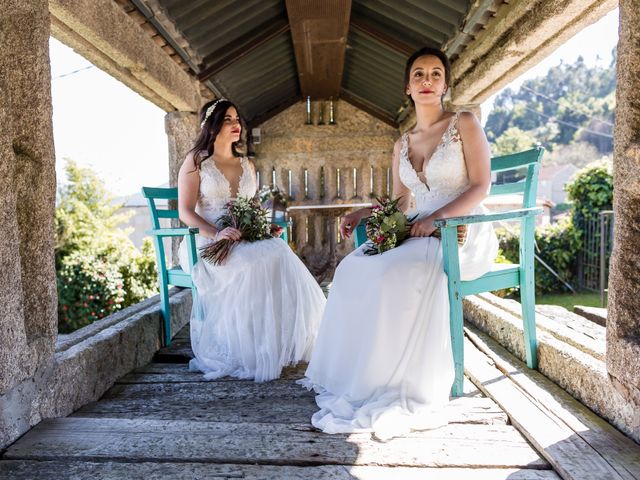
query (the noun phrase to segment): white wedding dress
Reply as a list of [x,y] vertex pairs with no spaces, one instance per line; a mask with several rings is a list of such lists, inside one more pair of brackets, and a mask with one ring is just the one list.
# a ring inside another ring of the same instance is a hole
[[[206,380],[229,376],[260,382],[278,378],[284,366],[308,360],[314,343],[325,303],[324,294],[315,280],[300,260],[283,240],[275,238],[256,242],[240,242],[234,247],[225,263],[219,267],[199,259],[191,273],[198,294],[191,313],[191,343],[195,357],[189,364],[189,369],[204,372]],[[217,167],[212,158],[202,161],[200,173],[200,188],[196,211],[203,218],[214,225],[224,211],[224,206],[231,198],[231,189],[228,181]],[[238,196],[252,197],[257,191],[256,180],[245,157],[241,161],[243,170],[239,185]],[[187,250],[184,241],[180,246],[180,262],[183,269],[188,272]],[[208,238],[196,236],[198,249],[212,242]]]
[[[317,391],[316,402],[320,409],[312,418],[313,425],[328,433],[371,431],[380,439],[387,439],[410,431],[437,427],[447,423],[443,407],[447,404],[454,377],[454,367],[451,348],[447,280],[444,272],[441,245],[437,238],[408,238],[398,247],[380,255],[365,256],[365,244],[343,259],[336,271],[313,354],[304,379],[300,383]],[[468,189],[468,177],[455,114],[427,166],[426,176],[430,190],[419,178],[408,158],[408,135],[402,136],[399,169],[400,180],[415,194],[417,213],[424,217],[452,200]],[[497,239],[490,224],[473,224],[469,229],[466,241],[459,251],[463,279],[471,279],[488,271],[497,253]],[[480,206],[471,213],[487,211]]]

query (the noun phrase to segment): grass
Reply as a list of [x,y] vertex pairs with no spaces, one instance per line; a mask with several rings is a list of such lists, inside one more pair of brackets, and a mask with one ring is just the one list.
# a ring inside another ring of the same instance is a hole
[[573,306],[578,305],[597,307],[601,307],[600,302],[600,294],[592,292],[579,292],[575,294],[570,293],[562,294],[553,294],[538,296],[535,303],[539,304],[558,305],[563,307],[570,311],[573,311]]

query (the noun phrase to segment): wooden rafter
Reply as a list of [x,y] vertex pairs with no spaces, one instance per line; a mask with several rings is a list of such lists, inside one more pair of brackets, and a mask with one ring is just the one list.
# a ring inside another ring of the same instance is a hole
[[379,107],[348,90],[341,88],[340,98],[357,108],[369,114],[395,128],[398,128],[398,124],[393,116]]
[[[199,73],[197,78],[201,81],[205,81],[215,74],[228,66],[271,40],[277,36],[289,30],[289,23],[285,20],[273,22],[268,25],[262,25],[234,42],[235,47],[231,49],[226,46],[203,60],[204,67]],[[212,65],[208,63],[215,61]]]
[[303,96],[310,96],[314,99],[327,99],[331,97],[338,98],[344,67],[344,63],[351,8],[351,0],[286,0],[286,5],[292,36],[300,85]]

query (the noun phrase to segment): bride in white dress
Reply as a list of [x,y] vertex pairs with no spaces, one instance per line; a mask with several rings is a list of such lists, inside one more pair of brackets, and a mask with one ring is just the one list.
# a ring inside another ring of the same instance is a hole
[[[324,293],[301,261],[281,239],[275,238],[251,243],[239,241],[224,264],[219,267],[199,259],[191,273],[198,293],[191,315],[191,342],[195,357],[189,364],[190,369],[202,371],[207,379],[229,376],[260,382],[278,378],[283,367],[303,361],[308,361],[325,303]],[[257,190],[255,168],[247,158],[240,155],[236,149],[241,137],[243,126],[234,104],[223,99],[205,104],[201,111],[201,131],[192,150],[187,156],[179,172],[179,216],[187,226],[200,228],[195,244],[200,248],[221,239],[241,239],[240,231],[230,227],[220,230],[216,225],[226,203],[237,196],[253,197]],[[181,267],[188,271],[187,250],[184,241],[179,248]]]
[[[418,217],[411,229],[411,237],[398,247],[380,255],[366,256],[363,245],[344,259],[337,268],[313,354],[304,379],[299,382],[317,392],[316,401],[320,410],[312,416],[312,424],[327,433],[371,431],[380,439],[387,439],[410,431],[437,427],[447,423],[443,407],[447,404],[454,377],[454,368],[450,338],[448,294],[440,241],[432,236],[434,219],[483,212],[481,202],[486,197],[490,184],[490,161],[489,148],[481,127],[472,113],[455,114],[443,110],[441,99],[450,84],[450,64],[442,51],[424,48],[408,59],[405,75],[406,91],[416,108],[417,126],[397,140],[392,161],[394,193],[404,211],[408,211],[410,195],[414,195]],[[478,277],[489,269],[497,253],[497,241],[491,225],[473,223],[459,252],[463,279]],[[344,216],[340,230],[347,237],[360,220],[370,214],[370,209],[363,209]]]

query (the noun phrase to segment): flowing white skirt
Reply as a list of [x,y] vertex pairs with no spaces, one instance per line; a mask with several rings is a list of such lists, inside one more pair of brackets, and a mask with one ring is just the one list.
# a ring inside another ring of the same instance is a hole
[[[317,391],[316,401],[320,410],[312,416],[312,424],[327,433],[342,433],[373,431],[378,438],[386,439],[415,430],[433,428],[447,423],[443,407],[448,403],[454,372],[450,335],[448,292],[440,241],[434,238],[410,238],[397,248],[380,255],[364,256],[364,245],[347,256],[339,265],[336,271],[313,354],[304,379],[300,383]],[[497,242],[491,225],[479,224],[471,226],[466,242],[460,251],[463,279],[478,277],[488,270],[497,252]]]
[[[325,297],[320,287],[301,261],[281,239],[270,239],[251,243],[241,242],[235,246],[225,264],[218,267],[201,260],[195,265],[192,277],[198,292],[191,314],[191,342],[195,357],[189,364],[190,369],[202,371],[207,379],[229,376],[260,382],[278,378],[283,367],[308,360],[314,343],[325,303]],[[181,266],[187,267],[185,242],[180,247]],[[197,236],[198,247],[205,245],[208,240]]]

